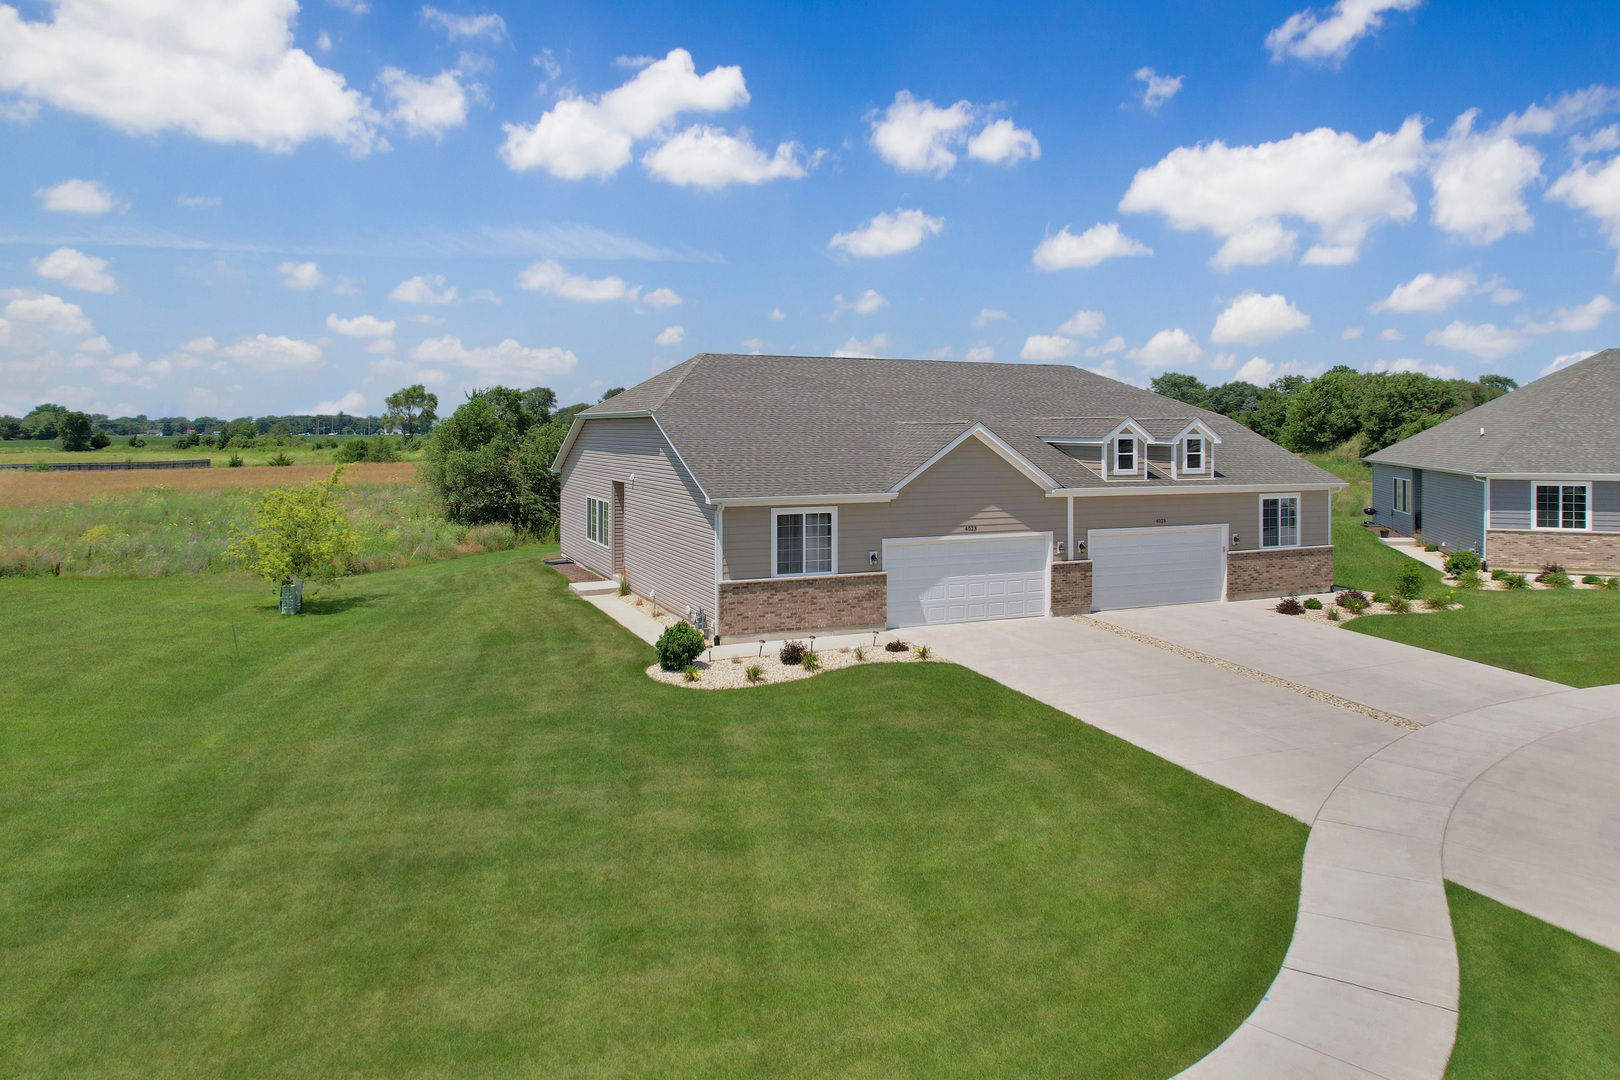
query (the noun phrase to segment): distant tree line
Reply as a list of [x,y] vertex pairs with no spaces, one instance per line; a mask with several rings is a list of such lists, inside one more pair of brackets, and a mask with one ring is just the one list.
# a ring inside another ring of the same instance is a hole
[[[432,428],[432,417],[424,421],[418,408],[408,415],[404,413],[369,416],[346,414],[303,414],[248,416],[231,419],[205,415],[192,418],[172,416],[153,419],[144,414],[111,418],[101,413],[86,413],[92,431],[116,437],[136,436],[154,433],[166,436],[183,435],[192,431],[204,435],[220,432],[234,425],[237,433],[248,432],[255,437],[271,435],[273,429],[283,423],[292,435],[366,435],[382,433],[421,434]],[[31,439],[47,441],[61,437],[62,418],[73,410],[54,402],[35,406],[25,417],[0,416],[0,440]]]
[[1474,381],[1437,378],[1419,373],[1363,373],[1346,366],[1337,366],[1314,378],[1295,375],[1284,376],[1263,387],[1239,380],[1209,387],[1193,375],[1170,371],[1150,381],[1154,392],[1229,416],[1292,451],[1304,453],[1325,451],[1359,437],[1361,454],[1379,450],[1517,388],[1517,381],[1504,375],[1486,374]]

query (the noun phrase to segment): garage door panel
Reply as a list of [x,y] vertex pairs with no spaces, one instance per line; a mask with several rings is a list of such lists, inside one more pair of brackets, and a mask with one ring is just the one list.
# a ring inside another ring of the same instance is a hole
[[1135,530],[1102,530],[1089,533],[1088,548],[1093,564],[1093,607],[1097,610],[1213,601],[1223,599],[1225,574],[1224,525],[1192,528],[1150,528]]
[[1045,615],[1048,606],[1047,597],[1049,536],[1031,536],[891,542],[885,546],[885,566],[888,576],[888,620],[890,625],[916,625]]

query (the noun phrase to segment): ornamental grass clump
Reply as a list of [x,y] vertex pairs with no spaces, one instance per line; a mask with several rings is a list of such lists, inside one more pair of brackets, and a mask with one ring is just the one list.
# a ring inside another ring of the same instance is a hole
[[669,627],[662,633],[655,645],[662,671],[685,671],[702,652],[705,647],[703,635],[694,627],[683,620]]
[[804,670],[813,672],[819,669],[821,665],[818,654],[813,649],[805,649],[800,659],[799,664]]
[[760,681],[763,676],[763,667],[758,663],[751,663],[744,670],[744,675],[750,683],[756,683]]
[[1620,589],[1620,576],[1612,576],[1604,579],[1598,587],[1610,590],[1615,590]]
[[1449,590],[1441,589],[1427,597],[1424,602],[1426,607],[1431,610],[1438,611],[1449,609],[1455,602],[1454,594]]
[[1513,576],[1510,571],[1501,568],[1497,568],[1490,571],[1491,581],[1504,582],[1510,577]]
[[1455,587],[1459,589],[1472,590],[1481,588],[1483,582],[1478,570],[1465,570],[1457,573],[1455,577]]
[[1601,575],[1587,574],[1582,579],[1582,583],[1587,585],[1602,586],[1606,580]]
[[689,663],[683,670],[684,680],[689,683],[694,683],[698,681],[701,673],[699,668]]
[[1507,590],[1522,590],[1530,588],[1530,584],[1526,575],[1522,573],[1507,573],[1500,579]]
[[1548,588],[1560,589],[1572,587],[1573,583],[1568,574],[1556,564],[1549,564],[1553,569],[1544,568],[1534,579]]
[[1334,608],[1332,609],[1328,609],[1326,616],[1329,621],[1333,622],[1337,622],[1341,621],[1338,609]]
[[920,660],[925,660],[929,658],[931,654],[931,648],[926,645],[918,645],[915,650],[916,657]]
[[1403,596],[1396,596],[1389,599],[1387,606],[1392,613],[1399,614],[1405,614],[1409,612],[1411,608],[1411,604],[1410,600]]

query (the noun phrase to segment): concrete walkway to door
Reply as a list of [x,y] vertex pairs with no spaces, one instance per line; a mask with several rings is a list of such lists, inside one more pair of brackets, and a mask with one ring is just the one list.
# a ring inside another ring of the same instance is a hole
[[[1033,620],[908,630],[907,635],[960,662],[1311,824],[1295,933],[1281,971],[1255,1012],[1225,1043],[1182,1075],[1198,1078],[1367,1077],[1440,1079],[1455,1039],[1458,992],[1457,958],[1442,881],[1453,809],[1483,774],[1494,773],[1525,747],[1554,744],[1587,731],[1602,748],[1612,746],[1608,724],[1620,722],[1620,694],[1580,690],[1277,615],[1262,604],[1213,604],[1107,613],[1114,626],[1417,721],[1420,730],[1397,727],[1074,620]],[[1489,852],[1495,840],[1489,827],[1470,830],[1470,842]],[[1586,821],[1602,820],[1601,810],[1588,807]]]

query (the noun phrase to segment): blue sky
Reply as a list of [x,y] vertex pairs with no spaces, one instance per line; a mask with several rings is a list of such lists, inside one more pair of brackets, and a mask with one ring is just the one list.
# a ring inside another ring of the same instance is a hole
[[0,410],[18,414],[43,399],[113,413],[242,415],[338,408],[375,412],[392,389],[421,379],[450,403],[477,384],[552,385],[566,401],[590,400],[704,350],[1073,362],[1138,384],[1170,367],[1216,382],[1350,366],[1466,375],[1501,370],[1522,380],[1610,343],[1620,244],[1620,21],[1606,4],[1507,5],[1361,0],[1310,9],[1297,3],[1078,6],[854,5],[390,5],[347,2],[67,0],[0,7],[0,133],[7,163],[0,200]]

